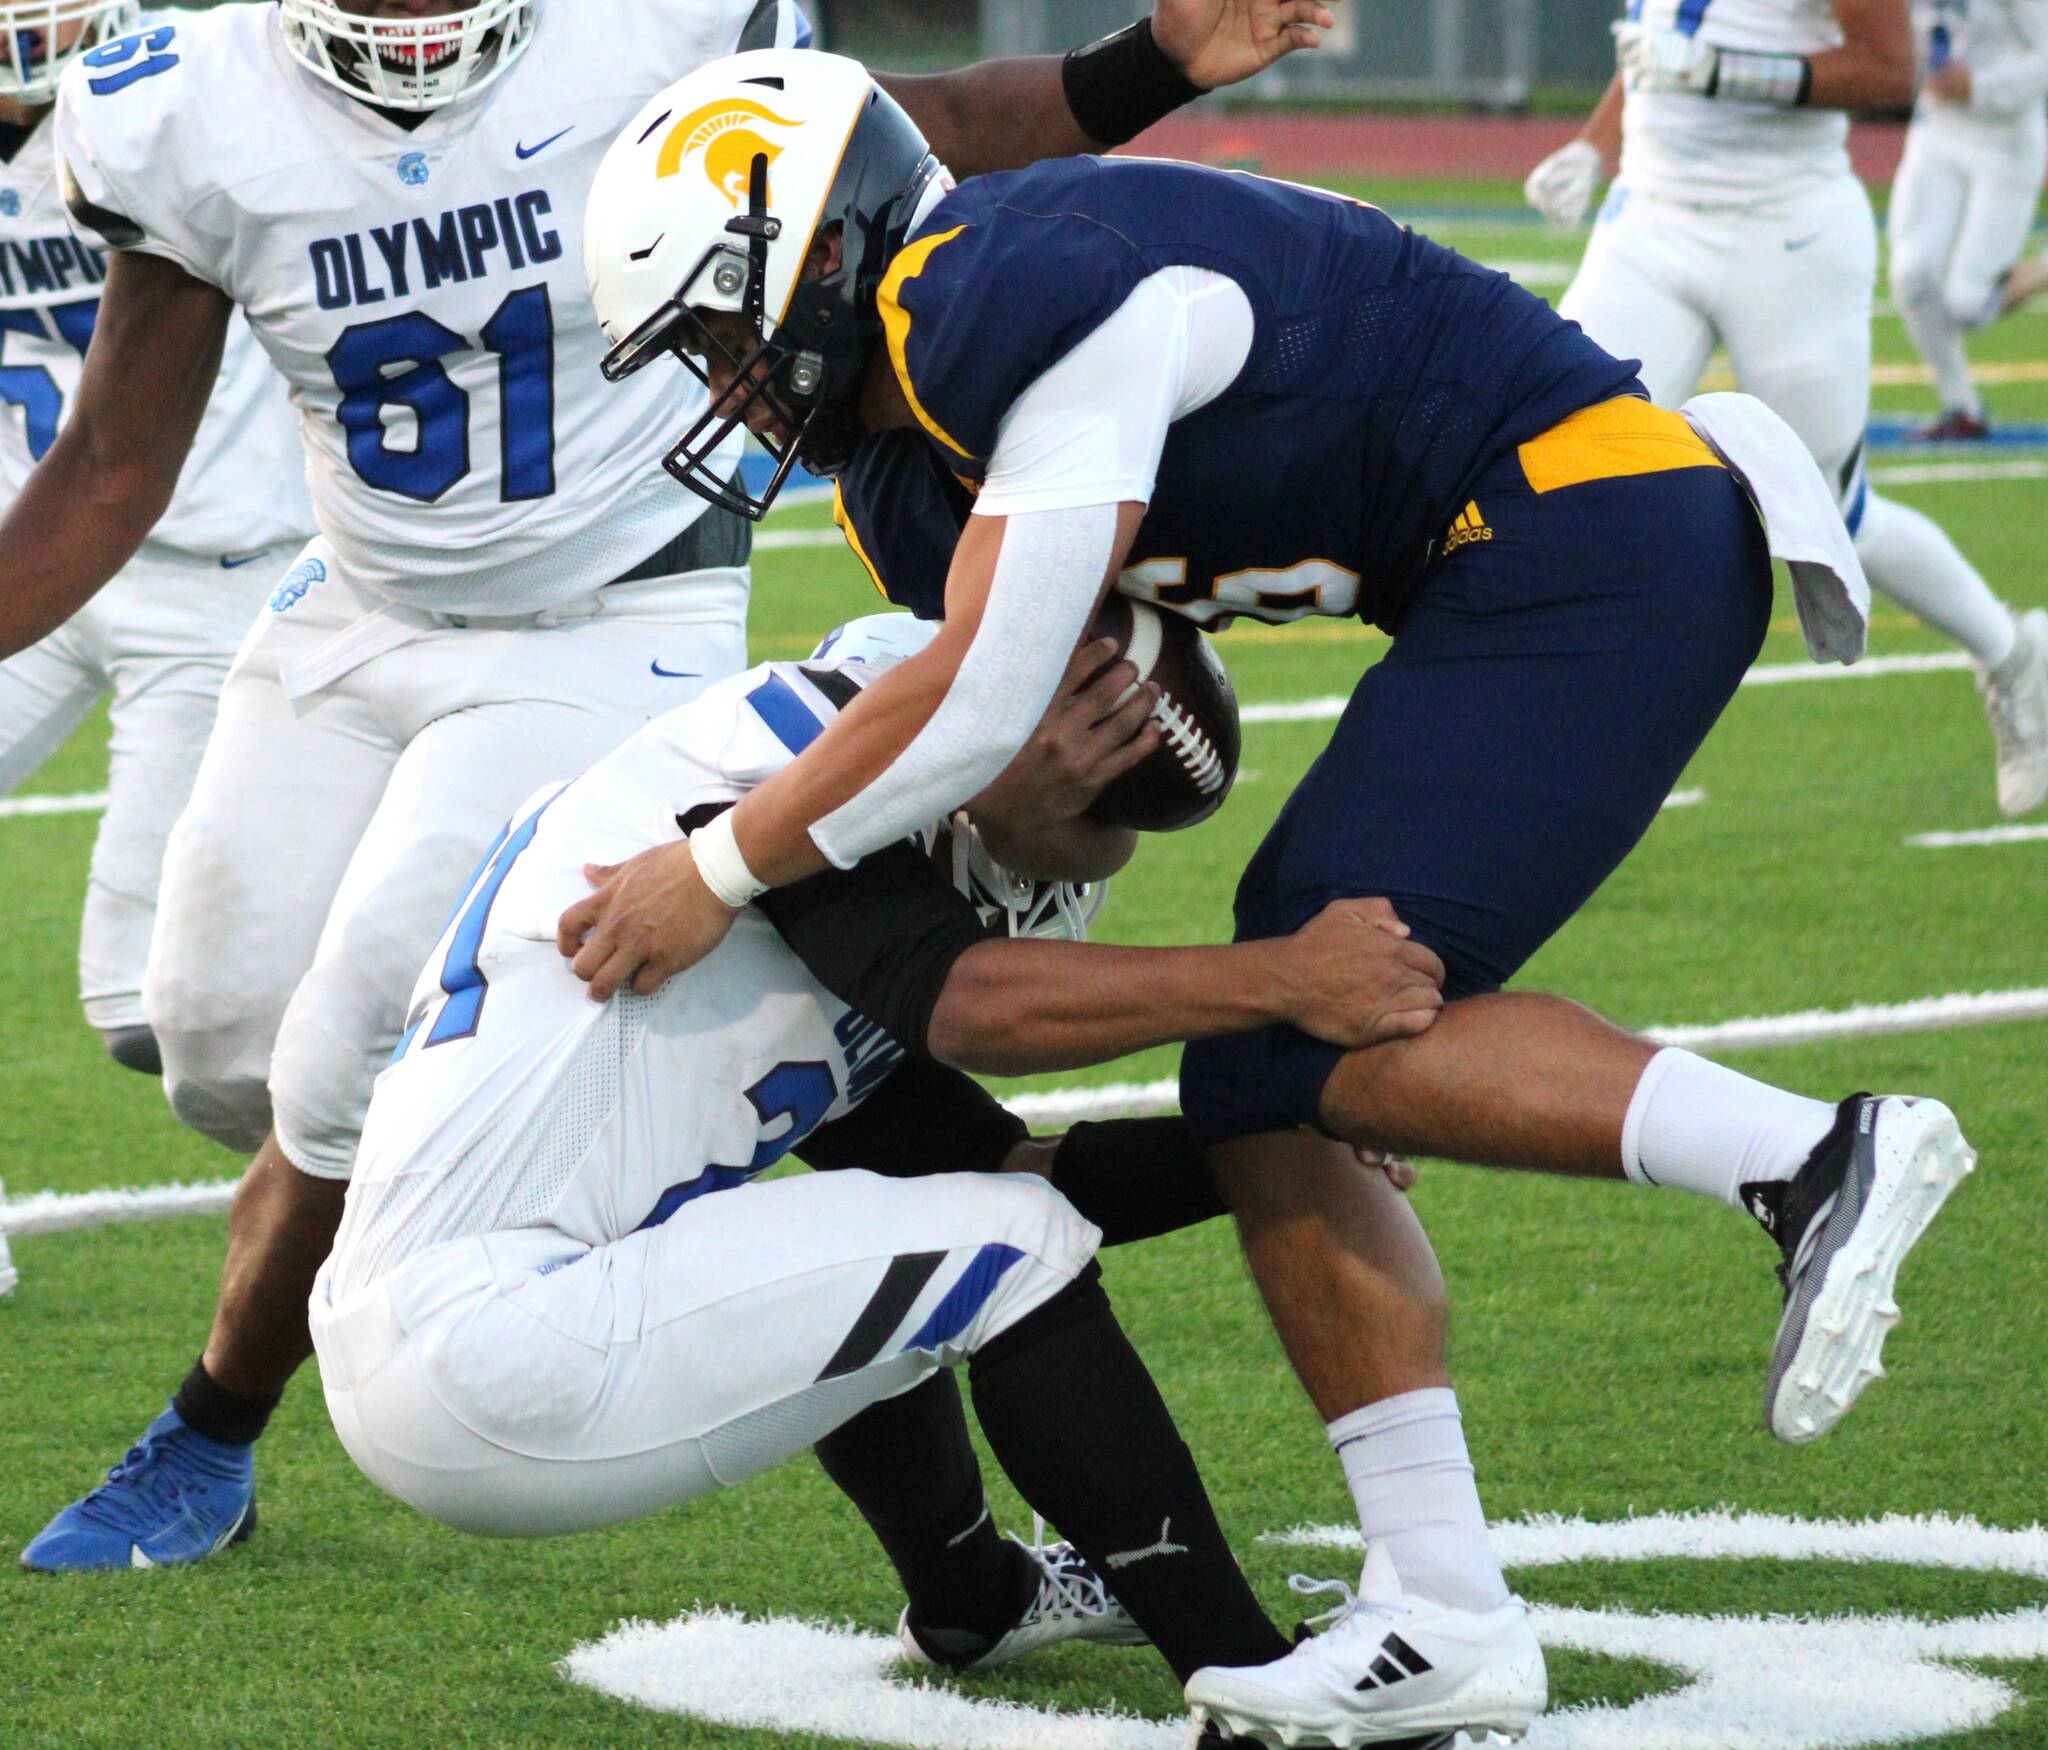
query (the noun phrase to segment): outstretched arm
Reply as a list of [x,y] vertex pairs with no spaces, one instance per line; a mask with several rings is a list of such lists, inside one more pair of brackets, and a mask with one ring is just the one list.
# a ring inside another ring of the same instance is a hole
[[156,256],[118,252],[113,254],[76,402],[54,445],[33,471],[0,528],[0,658],[18,652],[61,625],[128,561],[167,506],[206,407],[219,366],[232,305],[220,291]]
[[1145,41],[1120,48],[1125,77],[1110,80],[1115,96],[1108,105],[1088,102],[1085,74],[1079,113],[1072,99],[1076,88],[1063,56],[1023,57],[980,63],[938,75],[876,74],[877,82],[905,107],[943,163],[962,178],[1061,156],[1094,152],[1121,143],[1200,92],[1239,82],[1296,49],[1313,49],[1336,20],[1322,0],[1157,0]]

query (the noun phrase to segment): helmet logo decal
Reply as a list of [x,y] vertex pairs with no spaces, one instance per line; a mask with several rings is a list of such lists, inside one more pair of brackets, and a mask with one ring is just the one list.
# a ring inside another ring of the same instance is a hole
[[664,178],[678,174],[686,157],[701,153],[703,174],[736,210],[747,192],[749,169],[755,156],[765,156],[771,166],[783,149],[752,124],[763,122],[782,128],[794,128],[803,124],[783,118],[759,103],[736,97],[708,104],[679,119],[666,135],[656,161],[655,177]]

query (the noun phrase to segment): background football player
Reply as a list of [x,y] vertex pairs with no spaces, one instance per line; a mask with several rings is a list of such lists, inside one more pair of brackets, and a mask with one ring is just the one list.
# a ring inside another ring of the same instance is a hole
[[2003,313],[2007,281],[2026,244],[2048,158],[2048,0],[1935,0],[1914,7],[1915,34],[1925,73],[1886,215],[1891,295],[1908,332],[1931,371],[1942,412],[1920,435],[1930,439],[1979,439],[1989,435],[1984,406],[1968,367],[1965,336]]
[[[74,417],[0,529],[0,653],[21,647],[70,614],[127,558],[161,509],[198,418],[222,334],[239,305],[295,394],[320,533],[286,574],[230,676],[193,798],[170,845],[145,997],[177,1115],[229,1147],[257,1150],[235,1203],[213,1328],[173,1414],[25,1559],[46,1566],[127,1565],[138,1542],[166,1561],[206,1556],[249,1519],[250,1447],[307,1347],[305,1297],[334,1232],[372,1078],[402,1030],[404,993],[480,846],[536,783],[591,762],[648,719],[744,665],[747,530],[660,477],[679,385],[658,380],[607,392],[597,372],[604,345],[580,270],[582,210],[609,137],[666,81],[744,43],[799,44],[808,27],[788,0],[283,0],[182,15],[106,46],[64,83],[56,122],[74,224],[115,251]],[[985,169],[1088,146],[1074,104],[1122,139],[1195,94],[1315,42],[1331,15],[1313,0],[1166,0],[1158,16],[1080,57],[992,63],[894,86],[960,162]],[[787,134],[766,93],[698,122],[726,153]],[[240,1479],[201,1520],[176,1510],[180,1481]],[[248,116],[265,118],[261,152],[250,151]],[[737,433],[717,465],[737,469]]]
[[1643,381],[1659,405],[1675,406],[1691,394],[1717,344],[1725,349],[1739,387],[1761,398],[1793,427],[1836,486],[1869,580],[1973,654],[1996,744],[1998,803],[2007,814],[2024,814],[2048,799],[2048,610],[2016,617],[1931,518],[1869,489],[1865,455],[1877,238],[1869,201],[1846,152],[1850,108],[1900,108],[1912,98],[1917,67],[1906,0],[1646,0],[1616,26],[1620,69],[1578,137],[1538,165],[1525,184],[1529,200],[1557,225],[1580,223],[1604,174],[1620,170],[1560,311],[1617,356],[1640,359]]
[[[1931,1100],[1811,1101],[1627,1034],[1562,999],[1499,989],[1633,848],[1752,662],[1769,623],[1772,554],[1788,561],[1814,655],[1852,660],[1862,650],[1867,593],[1832,490],[1788,426],[1750,396],[1704,396],[1684,416],[1649,405],[1634,373],[1525,291],[1355,202],[1289,185],[1163,162],[1075,158],[948,185],[914,125],[848,60],[759,53],[705,69],[658,97],[600,170],[586,246],[615,376],[681,351],[715,396],[669,464],[718,493],[705,462],[734,423],[839,470],[844,509],[860,527],[867,456],[912,445],[977,487],[944,582],[936,640],[877,680],[791,763],[685,842],[640,853],[562,914],[557,939],[593,992],[647,991],[701,959],[758,895],[860,857],[986,784],[1030,731],[1108,587],[1183,606],[1204,618],[1359,613],[1395,635],[1244,875],[1235,902],[1241,939],[1284,935],[1335,895],[1381,895],[1446,965],[1445,1008],[1411,1036],[1346,1053],[1283,1027],[1187,1047],[1180,1100],[1206,1144],[1284,1339],[1346,1469],[1371,1553],[1359,1596],[1329,1632],[1263,1669],[1198,1672],[1187,1693],[1212,1719],[1300,1742],[1523,1730],[1543,1704],[1540,1652],[1491,1555],[1454,1396],[1426,1340],[1442,1298],[1424,1243],[1386,1268],[1349,1215],[1303,1209],[1331,1137],[1491,1164],[1681,1186],[1755,1213],[1781,1248],[1786,1296],[1764,1401],[1771,1428],[1791,1442],[1819,1438],[1877,1375],[1892,1269],[1866,1260],[1902,1258],[1971,1162],[1952,1115]],[[756,154],[737,216],[697,154],[666,178],[660,122],[765,78],[842,153]],[[1405,1380],[1349,1338],[1380,1312],[1424,1337]],[[1392,1634],[1421,1659],[1386,1664]]]
[[[0,664],[0,794],[18,787],[68,736],[100,697],[112,696],[108,804],[95,842],[81,932],[79,966],[84,1013],[117,1063],[155,1075],[162,1063],[143,1014],[142,988],[166,837],[190,793],[229,663],[288,554],[312,529],[303,466],[283,386],[240,319],[225,332],[221,369],[168,507],[112,583],[64,625]],[[37,0],[0,5],[0,507],[12,501],[56,440],[73,406],[107,268],[102,254],[71,236],[62,204],[51,114],[61,72],[138,23],[133,0]]]

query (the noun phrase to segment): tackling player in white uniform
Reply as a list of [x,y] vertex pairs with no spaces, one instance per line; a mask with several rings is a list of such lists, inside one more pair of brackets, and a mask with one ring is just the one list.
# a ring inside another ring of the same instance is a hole
[[1964,337],[2003,313],[2007,281],[2026,244],[2048,156],[2048,0],[1929,0],[1913,9],[1916,35],[1926,72],[1893,189],[1887,222],[1892,297],[1909,334],[1933,374],[1941,413],[1920,435],[1936,439],[1978,439],[1989,435],[1984,407],[1969,370]]
[[[249,1447],[307,1347],[304,1298],[334,1232],[372,1078],[402,1028],[402,994],[478,847],[535,784],[596,759],[642,723],[743,665],[747,546],[741,525],[673,487],[655,466],[687,385],[610,388],[580,266],[583,206],[604,147],[650,95],[690,68],[745,45],[798,46],[808,29],[790,0],[281,0],[183,16],[95,49],[65,82],[56,119],[72,217],[85,236],[116,249],[74,419],[0,531],[0,653],[28,643],[68,616],[128,557],[169,494],[232,310],[242,307],[298,405],[320,533],[282,580],[223,689],[219,724],[170,850],[145,999],[179,1117],[231,1147],[259,1150],[238,1196],[213,1332],[174,1409],[110,1481],[23,1552],[30,1565],[73,1567],[203,1557],[248,1520],[241,1510],[196,1527],[169,1510],[180,1466],[249,1474]],[[997,63],[892,85],[964,172],[1115,142],[1082,132],[1074,104],[1136,130],[1191,96],[1316,42],[1332,16],[1315,0],[1163,0],[1158,26],[1111,57]],[[700,118],[700,128],[777,131],[771,91],[757,105]]]
[[[239,319],[230,328],[220,374],[169,508],[113,583],[61,628],[0,664],[0,794],[17,788],[59,747],[102,695],[111,694],[112,737],[107,806],[95,843],[80,939],[79,974],[84,1013],[117,1063],[155,1075],[161,1067],[141,996],[166,837],[191,791],[228,665],[287,555],[313,527],[284,387]],[[138,23],[133,0],[37,0],[0,5],[0,496],[0,506],[15,498],[55,438],[75,398],[107,268],[100,252],[73,238],[66,222],[50,114],[63,68]]]
[[1660,406],[1688,398],[1717,345],[1725,347],[1738,384],[1783,416],[1835,482],[1868,579],[1973,654],[1997,746],[1998,801],[2006,814],[2025,814],[2048,799],[2048,611],[2015,616],[1930,518],[1870,490],[1864,468],[1877,237],[1869,202],[1846,153],[1850,108],[1902,106],[1912,94],[1915,60],[1906,0],[1633,0],[1617,32],[1621,69],[1579,137],[1539,164],[1526,182],[1527,196],[1554,224],[1576,226],[1618,155],[1620,174],[1605,202],[1579,271],[1558,307],[1614,355],[1641,359],[1643,380]]

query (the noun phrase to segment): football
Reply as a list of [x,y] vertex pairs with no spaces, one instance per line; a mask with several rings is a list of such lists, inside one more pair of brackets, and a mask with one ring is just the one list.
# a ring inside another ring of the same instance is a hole
[[1162,732],[1161,746],[1143,762],[1111,783],[1090,808],[1089,815],[1100,822],[1151,832],[1174,831],[1197,824],[1214,813],[1229,792],[1238,768],[1241,734],[1237,702],[1229,675],[1209,642],[1185,619],[1123,596],[1111,594],[1088,636],[1115,639],[1118,659],[1136,665],[1139,684],[1149,680],[1162,689],[1152,717]]

